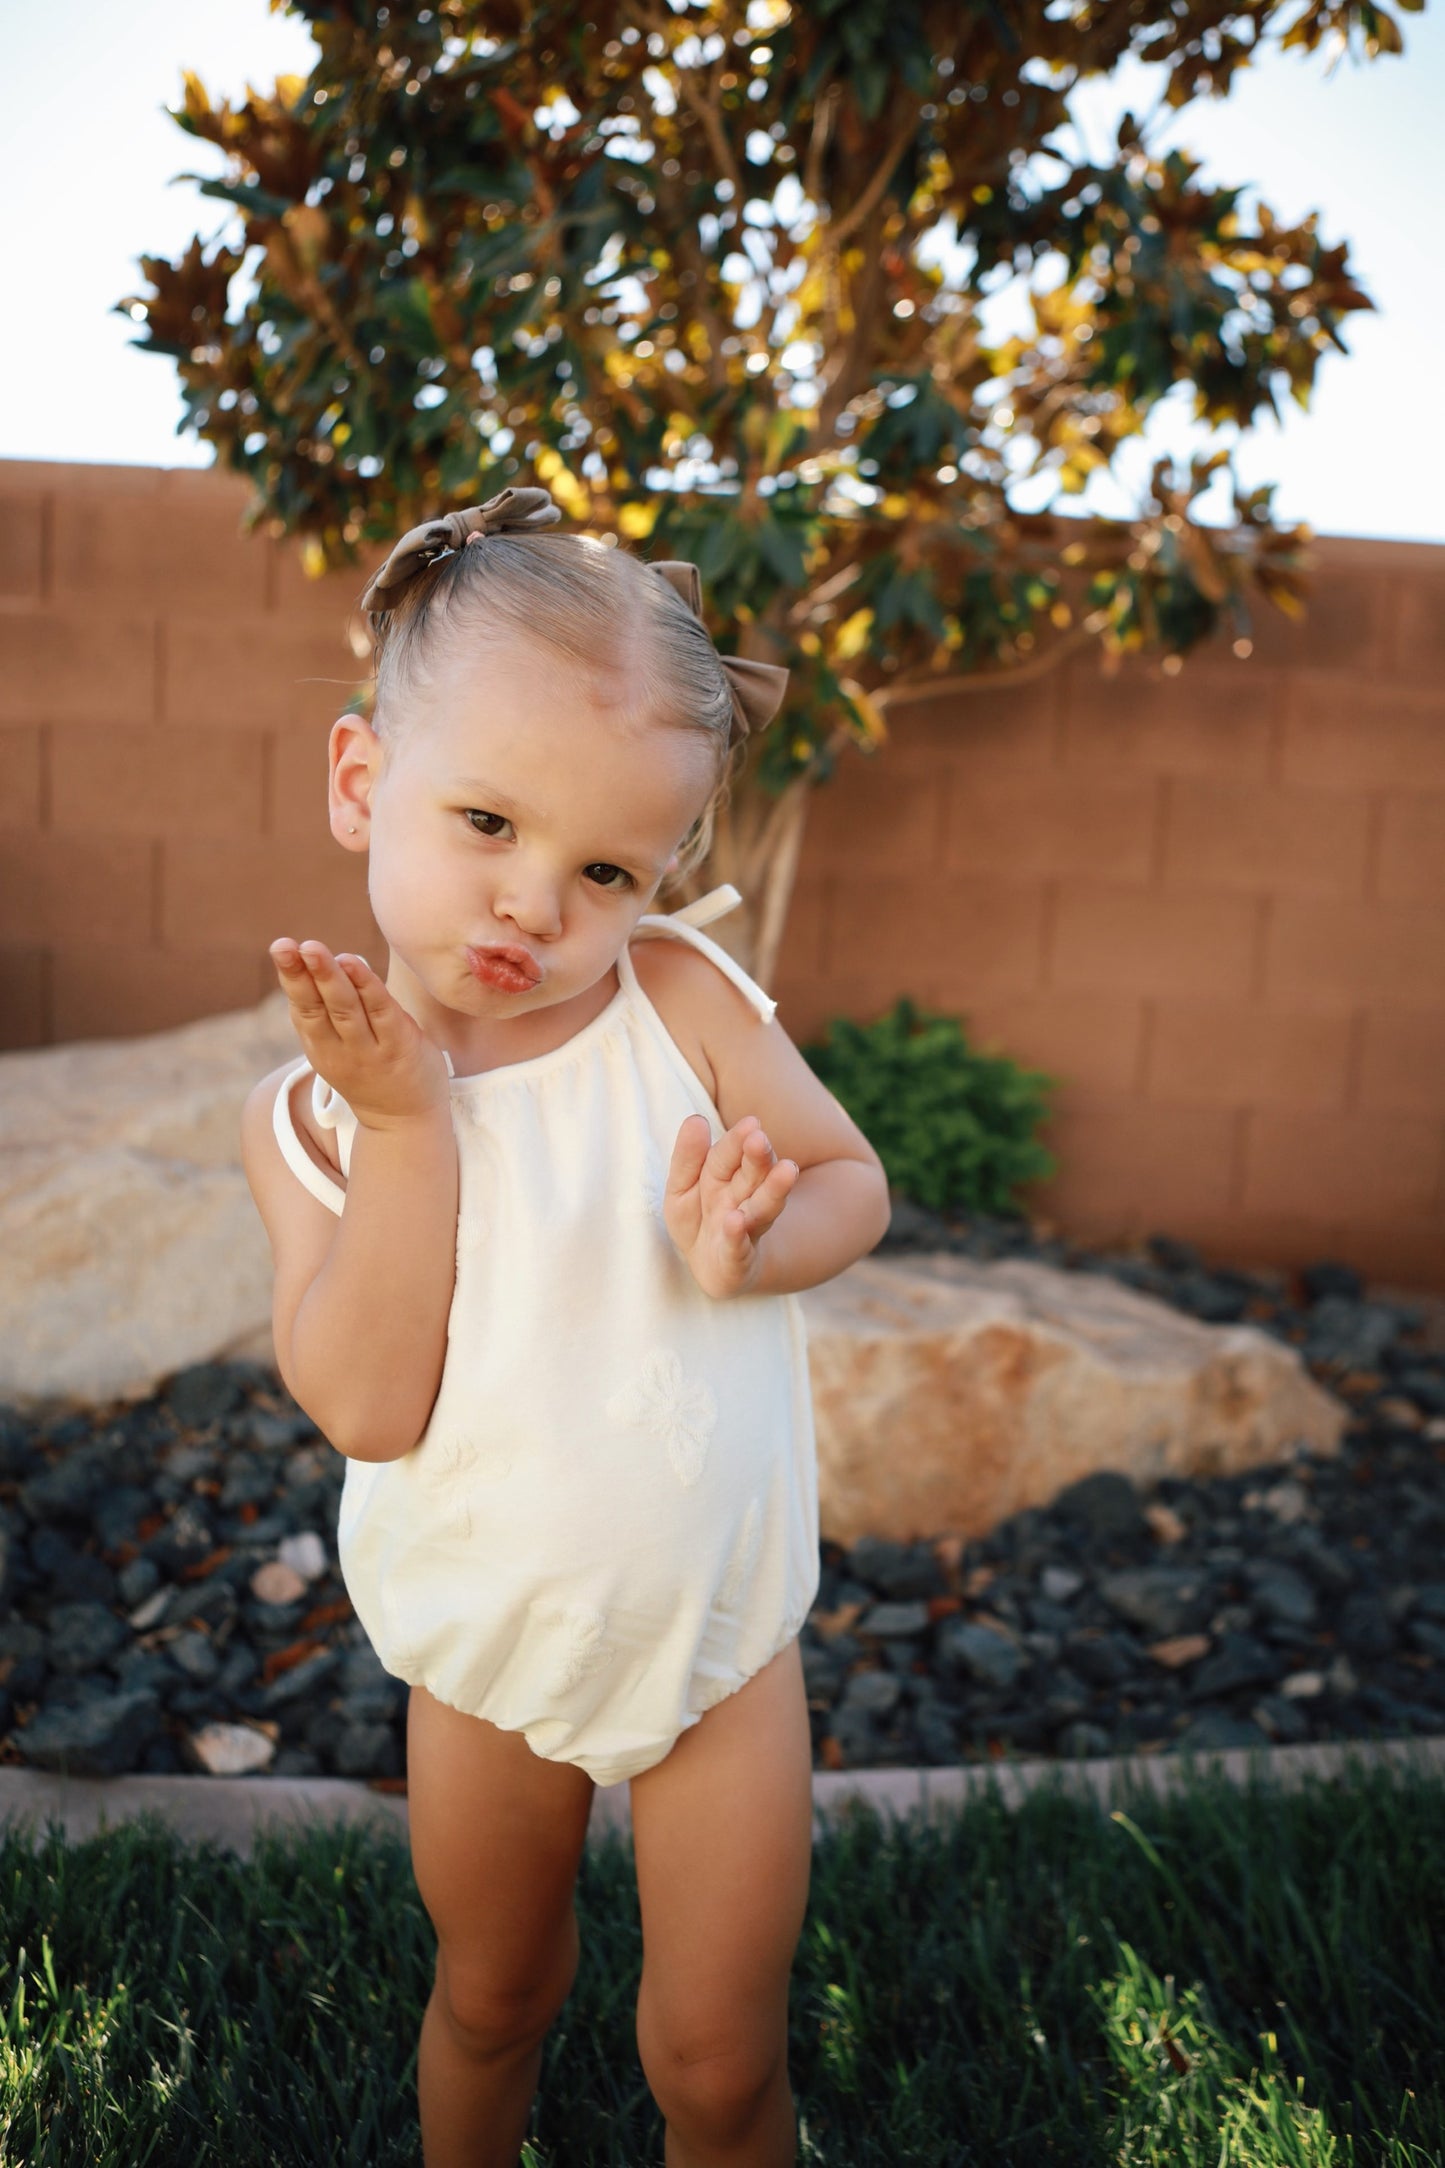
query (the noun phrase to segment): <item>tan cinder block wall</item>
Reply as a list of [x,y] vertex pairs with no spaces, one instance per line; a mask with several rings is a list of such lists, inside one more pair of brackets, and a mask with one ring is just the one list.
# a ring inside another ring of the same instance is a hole
[[[870,1018],[903,993],[962,1016],[972,1036],[1059,1079],[1046,1137],[1061,1170],[1029,1203],[1070,1233],[1119,1239],[1157,1229],[1193,1239],[1219,1262],[1295,1264],[1329,1253],[1402,1286],[1445,1287],[1445,548],[1324,540],[1307,624],[1264,618],[1248,662],[1214,647],[1171,678],[1146,665],[1106,678],[1092,656],[1005,691],[948,688],[895,703],[882,755],[849,758],[814,801],[776,994],[790,1034],[806,1040],[834,1014]],[[239,532],[245,485],[208,473],[0,462],[0,1046],[144,1032],[253,1002],[275,985],[265,945],[283,930],[385,958],[366,900],[363,862],[340,852],[325,828],[325,736],[360,671],[345,634],[364,573],[305,581],[292,546]]]

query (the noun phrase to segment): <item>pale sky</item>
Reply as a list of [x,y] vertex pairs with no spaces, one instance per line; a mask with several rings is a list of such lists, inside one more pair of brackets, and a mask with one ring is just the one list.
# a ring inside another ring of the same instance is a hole
[[[213,94],[241,95],[248,80],[268,86],[278,72],[308,72],[313,46],[303,23],[271,12],[262,0],[75,0],[58,12],[38,0],[11,0],[0,39],[4,81],[0,197],[13,207],[7,233],[7,335],[0,343],[0,457],[205,467],[212,447],[176,433],[180,410],[173,365],[128,345],[129,327],[109,307],[142,284],[139,253],[176,255],[197,229],[210,238],[226,208],[170,177],[183,170],[220,171],[220,155],[184,136],[162,109],[179,99],[181,68],[193,68]],[[1366,67],[1343,63],[1327,80],[1323,61],[1271,55],[1221,103],[1191,106],[1150,142],[1202,154],[1210,179],[1256,183],[1278,216],[1290,221],[1317,209],[1325,242],[1351,241],[1351,263],[1378,310],[1345,328],[1350,357],[1326,356],[1309,413],[1290,408],[1283,430],[1266,421],[1240,456],[1245,482],[1278,481],[1277,512],[1327,533],[1445,542],[1445,465],[1433,403],[1445,341],[1439,222],[1445,215],[1445,6],[1435,0],[1424,15],[1401,15],[1407,54]],[[1093,484],[1085,507],[1120,515],[1159,450],[1184,450],[1194,438],[1186,413],[1164,410],[1116,489]],[[1094,154],[1103,155],[1118,111],[1153,104],[1140,70],[1132,80],[1086,86],[1075,98],[1076,117]]]

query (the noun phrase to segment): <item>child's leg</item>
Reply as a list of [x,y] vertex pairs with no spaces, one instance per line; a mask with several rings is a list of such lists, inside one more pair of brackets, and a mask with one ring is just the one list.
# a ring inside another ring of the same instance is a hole
[[435,1982],[423,2019],[418,2052],[418,2097],[425,2168],[516,2168],[536,2087],[545,2033],[570,1991],[580,1953],[573,1892],[594,1786],[585,1771],[535,1755],[521,1735],[453,1709],[415,1685],[408,1706],[408,1812],[414,1877],[438,1938]]
[[788,1989],[793,1957],[806,1910],[811,1864],[812,1814],[811,1746],[799,1647],[795,1639],[752,1679],[682,1734],[665,1760],[632,1781],[630,1804],[645,1950],[636,2029],[644,2070],[667,2125],[666,2168],[790,2168],[796,2157],[796,2126],[787,2066]]

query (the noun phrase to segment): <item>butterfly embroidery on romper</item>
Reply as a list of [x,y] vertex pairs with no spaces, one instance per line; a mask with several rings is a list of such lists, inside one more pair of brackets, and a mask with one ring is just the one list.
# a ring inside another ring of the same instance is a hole
[[614,1393],[605,1410],[612,1421],[636,1425],[664,1447],[675,1473],[684,1487],[691,1487],[701,1475],[718,1416],[716,1398],[705,1381],[688,1377],[677,1351],[658,1347],[645,1356],[639,1381]]

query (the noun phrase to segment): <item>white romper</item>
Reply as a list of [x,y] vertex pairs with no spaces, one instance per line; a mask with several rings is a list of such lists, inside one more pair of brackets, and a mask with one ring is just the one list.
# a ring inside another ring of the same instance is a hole
[[[760,1670],[800,1630],[819,1584],[817,1472],[803,1311],[795,1293],[707,1297],[672,1243],[660,1210],[666,1171],[681,1121],[702,1112],[716,1141],[727,1125],[640,986],[624,945],[613,1001],[563,1045],[532,1058],[450,1081],[460,1180],[455,1281],[442,1379],[427,1427],[414,1449],[390,1462],[347,1461],[336,1534],[342,1575],[355,1610],[386,1670],[457,1708],[523,1734],[538,1756],[573,1763],[607,1786],[661,1762],[681,1732]],[[700,926],[742,900],[726,883],[678,912],[640,917],[632,937],[671,933],[711,957],[769,1023],[776,1004]],[[307,1155],[291,1123],[290,1088],[309,1066],[304,1056],[287,1071],[274,1103],[275,1134],[297,1177],[338,1215],[347,1193]],[[349,1173],[356,1119],[344,1100],[315,1075],[311,1099],[317,1122],[336,1129],[341,1168]]]

